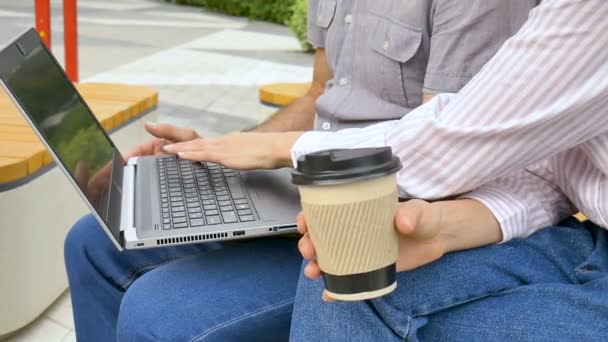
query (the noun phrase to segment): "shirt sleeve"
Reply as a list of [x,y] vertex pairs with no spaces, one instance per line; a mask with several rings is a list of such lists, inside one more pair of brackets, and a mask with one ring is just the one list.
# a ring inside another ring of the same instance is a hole
[[316,48],[323,48],[325,44],[326,29],[317,25],[316,24],[319,11],[319,2],[324,0],[308,0],[307,23],[307,41],[311,44]]
[[460,197],[478,200],[491,210],[501,227],[503,238],[502,243],[515,238],[525,238],[544,227],[556,224],[577,211],[575,207],[556,184],[549,161],[548,161],[507,176],[499,178]]
[[430,38],[430,52],[426,69],[424,84],[425,93],[434,94],[446,92],[455,93],[464,87],[481,69],[486,62],[492,58],[506,40],[515,34],[527,19],[530,11],[538,4],[539,0],[522,0],[516,1],[494,0],[482,0],[480,1],[433,1],[432,14],[432,34]]
[[437,199],[465,193],[501,177],[511,174],[567,150],[594,137],[608,132],[608,76],[608,34],[608,1],[602,0],[577,1],[565,0],[543,1],[531,12],[529,20],[458,94],[442,94],[397,121],[348,132],[330,133],[307,133],[294,145],[293,158],[297,157],[314,145],[314,149],[325,149],[342,146],[341,141],[347,139],[355,146],[354,141],[383,140],[401,160],[404,167],[397,174],[401,197]]

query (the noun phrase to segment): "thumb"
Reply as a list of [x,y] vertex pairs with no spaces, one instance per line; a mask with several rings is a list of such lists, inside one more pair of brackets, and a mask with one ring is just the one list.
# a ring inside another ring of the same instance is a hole
[[158,138],[169,140],[175,142],[180,142],[192,140],[198,138],[198,135],[191,129],[181,128],[168,124],[157,124],[149,122],[146,122],[145,125],[146,130],[152,135]]
[[422,218],[423,210],[423,206],[428,204],[427,202],[420,200],[415,199],[400,204],[398,207],[395,218],[395,225],[398,232],[404,235],[410,235],[414,233],[420,222]]

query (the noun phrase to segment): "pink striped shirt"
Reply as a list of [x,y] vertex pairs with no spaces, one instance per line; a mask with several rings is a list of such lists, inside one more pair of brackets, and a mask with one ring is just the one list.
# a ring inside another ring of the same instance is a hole
[[556,223],[580,209],[589,219],[608,229],[608,0],[545,0],[531,12],[527,22],[458,94],[442,94],[397,121],[390,121],[360,129],[348,129],[336,132],[307,132],[297,141],[292,150],[294,162],[302,154],[325,149],[382,146],[390,146],[405,166],[397,175],[401,197],[435,199],[459,194],[482,201],[494,214],[502,227],[504,241],[517,237],[524,237],[543,227]]

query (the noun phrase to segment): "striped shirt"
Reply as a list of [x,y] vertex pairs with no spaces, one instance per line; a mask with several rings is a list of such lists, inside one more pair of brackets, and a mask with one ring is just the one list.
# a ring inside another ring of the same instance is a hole
[[545,0],[531,12],[527,22],[458,94],[442,94],[400,119],[362,128],[356,128],[333,132],[307,132],[297,141],[292,150],[294,162],[302,154],[330,148],[345,148],[391,146],[404,165],[397,177],[401,196],[409,198],[437,199],[456,195],[479,200],[491,210],[501,225],[504,241],[517,237],[526,237],[541,228],[558,222],[579,209],[590,219],[604,228],[608,227],[608,0]]

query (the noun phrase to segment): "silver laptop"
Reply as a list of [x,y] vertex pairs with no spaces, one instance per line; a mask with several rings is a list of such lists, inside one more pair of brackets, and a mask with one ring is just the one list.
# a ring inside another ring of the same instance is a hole
[[193,163],[168,155],[131,158],[126,166],[122,156],[52,55],[42,43],[36,31],[31,29],[0,51],[0,78],[2,85],[53,156],[58,165],[87,204],[118,249],[135,249],[213,241],[229,240],[296,232],[295,218],[300,208],[297,189],[291,184],[289,170],[238,172],[213,163]]

